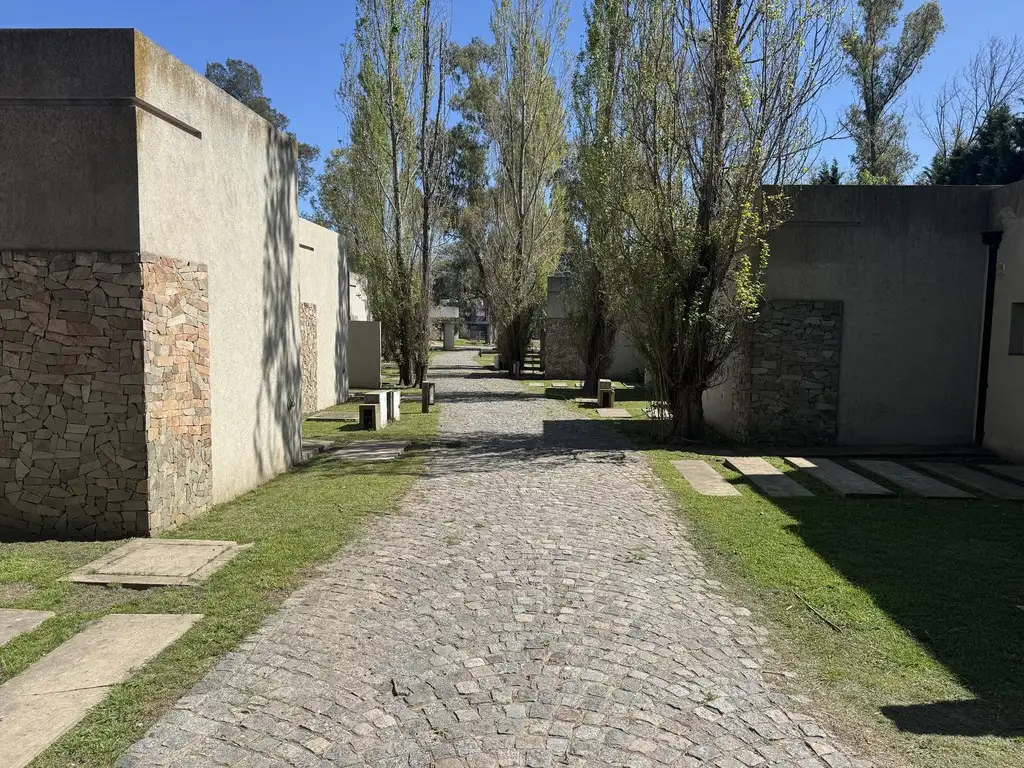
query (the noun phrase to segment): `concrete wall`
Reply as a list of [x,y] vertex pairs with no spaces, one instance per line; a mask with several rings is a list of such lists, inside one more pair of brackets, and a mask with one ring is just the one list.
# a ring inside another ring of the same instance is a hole
[[361,389],[379,389],[381,385],[382,352],[380,323],[376,321],[349,321],[347,358],[348,364],[349,387]]
[[365,321],[371,319],[369,314],[365,289],[365,281],[363,277],[350,271],[349,276],[349,319],[357,321]]
[[347,365],[349,294],[350,279],[344,253],[337,233],[301,218],[299,224],[299,250],[300,302],[316,304],[316,402],[302,405],[305,412],[322,409],[348,400],[348,376]]
[[13,250],[139,252],[136,137],[136,108],[131,106],[135,80],[132,30],[0,30],[0,247]]
[[1010,313],[1012,304],[1024,302],[1024,181],[994,191],[992,195],[990,229],[1004,232],[999,251],[994,299],[984,445],[1007,458],[1024,463],[1024,355],[1010,353]]
[[[841,301],[844,309],[839,381],[838,442],[846,445],[967,444],[974,440],[986,256],[980,233],[988,227],[989,187],[902,187],[818,186],[790,188],[792,215],[790,221],[772,235],[765,294],[767,300]],[[707,393],[708,421],[720,429],[728,425],[727,414],[732,413],[731,390],[724,388]]]
[[299,457],[301,434],[298,317],[299,313],[298,226],[295,144],[268,123],[142,35],[134,33],[135,95],[154,109],[134,109],[137,126],[140,248],[144,258],[164,258],[205,264],[208,268],[213,503],[228,500],[287,468]]

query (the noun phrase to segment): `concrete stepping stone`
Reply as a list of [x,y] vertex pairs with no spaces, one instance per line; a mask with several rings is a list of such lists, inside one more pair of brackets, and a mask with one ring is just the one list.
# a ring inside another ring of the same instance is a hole
[[53,616],[52,612],[46,611],[7,609],[0,609],[0,647],[18,636],[34,629],[47,619]]
[[596,410],[599,416],[603,418],[631,418],[631,415],[627,409],[618,407],[614,407],[612,408],[597,408]]
[[870,460],[854,459],[853,463],[913,493],[926,498],[975,498],[972,494],[954,487],[892,461],[886,460]]
[[784,473],[760,457],[730,457],[726,459],[726,464],[739,472],[764,491],[768,496],[777,498],[798,497],[809,497],[813,494]]
[[707,496],[741,496],[739,490],[725,479],[721,474],[705,461],[699,460],[679,460],[671,462],[673,466],[691,486],[699,494]]
[[309,421],[332,422],[358,422],[359,418],[358,413],[350,412],[323,412],[304,417]]
[[101,702],[113,686],[127,680],[134,672],[183,635],[202,616],[194,614],[179,615],[159,614],[121,614],[105,616],[63,644],[0,687],[0,766],[7,768],[22,768],[85,717],[89,710]]
[[531,387],[536,387],[543,388],[547,385],[543,382],[538,382],[530,381],[532,382],[528,382],[528,386]]
[[811,460],[800,457],[786,457],[786,461],[793,466],[829,486],[843,497],[854,497],[891,496],[895,495],[892,491],[828,459],[815,458]]
[[919,466],[930,472],[944,476],[962,483],[996,498],[1010,500],[1024,500],[1024,487],[1009,482],[958,464],[947,462],[918,462]]
[[569,388],[572,386],[566,382],[553,382],[551,385],[552,388]]
[[982,467],[991,472],[1004,476],[1022,483],[1024,483],[1024,466],[1016,465],[1001,465],[987,464]]
[[253,544],[241,545],[231,541],[170,539],[136,539],[75,571],[66,579],[73,582],[109,584],[117,583],[134,586],[193,586],[203,582],[243,550],[248,549]]
[[347,461],[385,461],[397,459],[411,444],[407,441],[361,441],[353,443],[346,447],[331,452],[327,458],[328,460]]

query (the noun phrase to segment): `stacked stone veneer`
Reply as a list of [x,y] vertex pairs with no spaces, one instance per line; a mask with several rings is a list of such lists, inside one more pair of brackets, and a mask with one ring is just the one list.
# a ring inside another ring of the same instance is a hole
[[146,441],[148,460],[148,529],[152,532],[176,526],[207,509],[212,498],[209,310],[208,303],[208,275],[206,266],[163,257],[146,258],[141,265],[145,369]]
[[731,365],[730,373],[735,383],[734,436],[746,442],[792,445],[830,445],[836,442],[838,420],[840,360],[843,310],[841,301],[772,300],[764,303],[758,319],[747,329]]
[[138,254],[0,251],[0,528],[30,537],[108,538],[147,532],[147,467],[143,384],[141,280]]
[[548,318],[545,322],[545,331],[543,343],[543,354],[545,370],[545,375],[549,378],[576,378],[582,375],[582,365],[573,342],[568,320],[557,318]]
[[317,304],[302,302],[300,306],[299,318],[301,389],[302,413],[310,413],[317,410],[317,398],[318,394],[317,377]]

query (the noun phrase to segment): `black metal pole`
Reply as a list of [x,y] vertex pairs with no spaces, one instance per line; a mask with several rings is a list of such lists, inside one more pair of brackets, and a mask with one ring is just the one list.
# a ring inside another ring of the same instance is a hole
[[991,341],[998,253],[1003,233],[999,231],[982,232],[982,241],[988,248],[988,258],[983,321],[981,357],[980,363],[975,440],[976,444],[982,445],[984,440]]

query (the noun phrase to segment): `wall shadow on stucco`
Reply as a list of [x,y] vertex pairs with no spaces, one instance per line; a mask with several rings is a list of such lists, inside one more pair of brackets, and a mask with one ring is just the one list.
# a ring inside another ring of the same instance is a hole
[[257,398],[253,442],[259,473],[265,478],[284,468],[281,461],[282,453],[288,465],[299,459],[301,439],[300,393],[301,371],[296,311],[297,277],[295,249],[297,242],[296,162],[293,141],[273,130],[268,130],[266,144],[267,172],[265,178],[265,233],[263,264],[263,316],[260,390]]
[[338,233],[338,270],[338,314],[335,338],[334,360],[335,364],[335,403],[342,403],[348,401],[348,348],[349,292],[349,269],[344,237]]
[[1024,509],[1020,503],[902,498],[892,500],[800,500],[772,499],[789,515],[799,521],[789,529],[852,584],[866,591],[880,608],[977,697],[973,700],[900,703],[879,708],[902,731],[922,734],[1024,736],[1024,664],[1020,663],[1024,637],[1024,570]]

